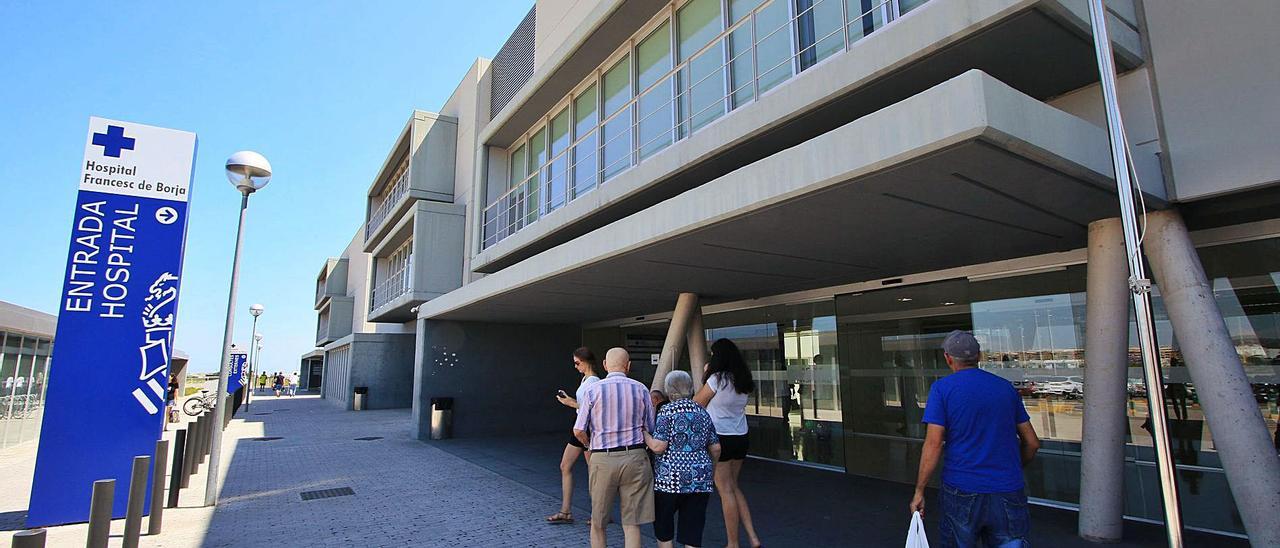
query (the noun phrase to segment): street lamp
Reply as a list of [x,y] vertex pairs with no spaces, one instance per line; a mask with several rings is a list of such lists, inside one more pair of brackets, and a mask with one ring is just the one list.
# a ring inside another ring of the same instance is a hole
[[256,324],[259,316],[265,311],[265,307],[260,304],[254,304],[248,309],[253,318],[253,328],[252,330],[254,343],[251,342],[249,358],[249,374],[247,378],[248,384],[245,394],[245,400],[246,412],[251,401],[251,395],[254,389],[254,385],[255,379],[254,375],[255,355],[254,348],[260,345],[256,342],[261,340],[261,335],[256,332]]
[[238,281],[240,253],[243,241],[243,231],[249,196],[267,185],[272,175],[270,163],[260,154],[252,151],[238,151],[226,160],[225,169],[229,181],[242,195],[237,231],[223,340],[218,386],[215,401],[215,427],[211,429],[209,470],[207,476],[205,506],[216,506],[218,495],[217,484],[220,460],[220,450],[224,425],[228,414],[226,394],[229,374],[228,367],[230,348],[234,327],[234,314]]

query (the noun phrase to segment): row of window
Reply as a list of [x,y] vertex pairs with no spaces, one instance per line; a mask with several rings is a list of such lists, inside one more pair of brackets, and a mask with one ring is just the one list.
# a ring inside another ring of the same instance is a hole
[[488,246],[694,132],[858,40],[927,0],[680,0],[648,26],[583,83],[534,129],[509,149],[507,178],[490,185],[485,213],[484,246]]

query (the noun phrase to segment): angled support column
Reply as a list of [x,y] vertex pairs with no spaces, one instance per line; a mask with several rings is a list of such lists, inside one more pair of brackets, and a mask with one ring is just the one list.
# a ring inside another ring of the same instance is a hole
[[1127,369],[1130,302],[1127,260],[1121,219],[1114,218],[1090,222],[1088,229],[1085,357],[1083,431],[1081,449],[1080,511],[1078,525],[1078,536],[1092,542],[1116,542],[1122,539],[1123,518],[1124,453],[1126,429]]
[[708,342],[705,336],[701,307],[695,306],[689,323],[687,335],[687,343],[690,359],[691,372],[695,393],[703,385],[703,371],[708,355]]
[[1280,460],[1272,443],[1242,363],[1231,340],[1211,287],[1184,223],[1176,210],[1148,213],[1148,230],[1144,246],[1192,381],[1244,526],[1253,546],[1280,546]]
[[693,313],[698,307],[698,296],[693,293],[680,293],[676,305],[666,336],[659,360],[659,364],[651,384],[651,389],[665,390],[665,376],[672,370],[678,362],[686,341],[689,326]]

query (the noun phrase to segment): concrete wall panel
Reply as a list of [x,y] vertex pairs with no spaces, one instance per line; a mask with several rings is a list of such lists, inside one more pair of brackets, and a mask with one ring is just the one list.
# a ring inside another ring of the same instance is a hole
[[1143,2],[1156,90],[1176,196],[1180,200],[1199,198],[1280,181],[1280,155],[1275,153],[1275,134],[1280,123],[1280,55],[1280,33],[1275,32],[1280,19],[1280,3],[1273,0],[1245,0],[1224,3],[1195,0],[1160,0]]
[[572,367],[571,352],[580,344],[581,332],[577,326],[424,321],[419,322],[419,337],[422,341],[415,359],[415,390],[413,420],[415,435],[420,439],[429,439],[430,397],[454,397],[453,434],[458,438],[562,431],[568,437],[575,413],[553,399],[557,390],[574,391],[578,376]]

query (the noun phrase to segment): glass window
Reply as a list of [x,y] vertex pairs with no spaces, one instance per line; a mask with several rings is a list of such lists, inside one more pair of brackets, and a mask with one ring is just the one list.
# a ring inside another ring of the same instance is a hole
[[542,172],[541,167],[547,162],[546,147],[546,128],[544,127],[534,132],[529,141],[528,168],[529,177],[524,187],[524,194],[523,211],[525,224],[532,223],[541,213],[541,203],[539,199],[542,180]]
[[525,146],[521,145],[512,152],[509,159],[510,165],[509,164],[510,173],[509,184],[508,188],[514,188],[522,182],[528,173],[526,162],[526,150]]
[[673,93],[672,88],[673,78],[668,74],[672,67],[670,23],[665,23],[640,42],[636,49],[637,67],[637,92],[642,93],[637,102],[639,158],[643,159],[664,148],[672,142]]
[[849,35],[850,42],[856,41],[880,28],[888,21],[890,5],[880,0],[845,0],[847,4],[847,12],[849,19],[847,28]]
[[924,4],[928,0],[898,0],[898,4],[900,13],[904,14]]
[[748,405],[752,453],[770,458],[793,460],[838,467],[844,467],[844,441],[835,309],[832,301],[787,305],[712,315],[706,318],[708,339],[728,338],[737,344],[752,371],[756,386]]
[[597,88],[593,84],[574,100],[574,137],[578,142],[573,151],[573,196],[575,197],[592,189],[596,184],[598,171],[596,150],[598,145],[597,140],[596,127],[598,123]]
[[568,156],[566,152],[570,142],[570,109],[566,107],[553,117],[550,123],[549,144],[549,152],[550,160],[547,170],[547,186],[546,206],[548,211],[554,210],[565,204],[568,198]]
[[[793,42],[791,36],[791,29],[788,2],[781,0],[775,0],[758,11],[754,22],[756,49],[755,72],[758,76],[758,89],[761,94],[788,79],[793,75],[792,56]],[[739,84],[735,80],[735,88]]]
[[[733,109],[749,101],[754,95],[755,61],[752,38],[753,22],[749,20],[732,30],[727,38],[729,46],[729,78],[731,89],[732,105]],[[764,0],[729,0],[728,5],[731,22],[736,23],[748,17],[753,9],[759,6]]]
[[678,12],[679,45],[679,62],[689,62],[680,72],[680,133],[682,137],[724,114],[724,42],[720,41],[705,50],[699,51],[723,31],[723,18],[719,0],[692,0]]
[[[842,31],[844,26],[842,8],[838,0],[796,0],[798,53],[799,51],[800,70],[804,70],[844,48],[844,38]],[[867,4],[873,0],[860,0]]]
[[632,149],[631,132],[631,110],[624,108],[631,99],[630,72],[630,57],[624,57],[603,75],[604,111],[606,116],[613,116],[601,126],[601,153],[603,161],[603,179],[607,179],[630,166]]

